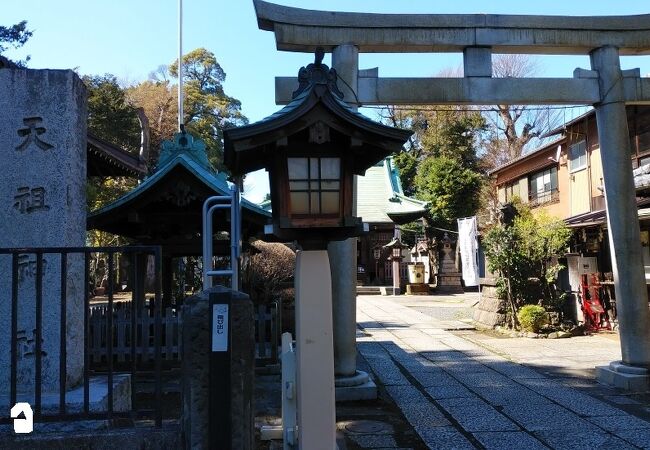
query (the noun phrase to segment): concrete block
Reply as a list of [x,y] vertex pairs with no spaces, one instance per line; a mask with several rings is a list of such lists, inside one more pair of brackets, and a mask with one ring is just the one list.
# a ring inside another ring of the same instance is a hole
[[636,392],[647,392],[650,387],[650,378],[647,374],[643,375],[620,372],[615,371],[609,366],[598,366],[596,369],[596,379],[601,383],[617,387],[623,389]]
[[464,77],[492,77],[492,53],[490,47],[467,47],[463,50],[464,72]]
[[[115,374],[113,378],[113,409],[117,412],[131,411],[131,391],[132,387],[130,374]],[[92,412],[100,412],[108,410],[108,386],[106,376],[92,376],[89,380],[89,410]],[[84,391],[83,384],[77,387],[68,391],[65,396],[66,410],[69,413],[83,413]],[[59,392],[45,392],[42,397],[42,410],[44,414],[57,414],[59,411]],[[0,409],[9,411],[10,403],[9,393],[0,395]],[[33,397],[32,393],[21,393],[19,392],[17,396],[17,402],[27,402],[33,404]]]
[[336,402],[341,402],[363,400],[372,400],[377,399],[377,385],[369,378],[368,381],[360,385],[352,386],[339,386],[335,387],[335,398]]

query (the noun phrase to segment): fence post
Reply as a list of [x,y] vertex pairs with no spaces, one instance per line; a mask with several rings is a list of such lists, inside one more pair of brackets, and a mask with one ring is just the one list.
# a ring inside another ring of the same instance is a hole
[[230,308],[232,297],[232,292],[213,292],[209,294],[210,309],[209,313],[210,321],[210,359],[209,364],[210,370],[209,409],[210,427],[209,444],[210,448],[217,448],[227,450],[232,449],[230,436],[231,430],[231,399],[230,395],[231,377],[231,343]]
[[[252,450],[254,445],[254,414],[252,402],[254,383],[254,364],[255,350],[253,305],[247,295],[219,286],[215,286],[185,300],[182,308],[181,319],[182,355],[181,359],[182,395],[182,409],[181,424],[185,448],[231,448],[239,450]],[[230,424],[229,447],[215,445],[210,446],[208,441],[211,431],[225,424],[211,425],[210,415],[211,383],[210,378],[214,376],[217,369],[211,364],[212,346],[212,335],[210,325],[212,313],[210,293],[225,293],[231,296],[229,312],[229,327],[232,338],[230,348],[232,355],[229,376],[233,382],[228,384],[228,393],[231,405],[229,418]]]

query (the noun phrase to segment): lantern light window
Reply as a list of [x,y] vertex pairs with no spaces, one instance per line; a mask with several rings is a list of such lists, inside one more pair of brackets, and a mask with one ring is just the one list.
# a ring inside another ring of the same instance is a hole
[[287,161],[288,169],[291,215],[339,215],[341,179],[340,157],[289,157]]

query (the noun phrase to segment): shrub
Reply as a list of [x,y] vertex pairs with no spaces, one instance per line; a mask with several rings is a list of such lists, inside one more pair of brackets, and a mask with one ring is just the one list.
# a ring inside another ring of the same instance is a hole
[[279,299],[287,302],[293,299],[293,289],[290,282],[294,277],[296,253],[286,245],[279,243],[269,243],[259,240],[250,243],[252,254],[243,265],[243,278],[246,288],[254,303],[266,303]]
[[543,325],[547,323],[548,319],[547,313],[543,307],[536,305],[526,305],[519,309],[517,314],[521,327],[525,330],[534,332],[538,332]]

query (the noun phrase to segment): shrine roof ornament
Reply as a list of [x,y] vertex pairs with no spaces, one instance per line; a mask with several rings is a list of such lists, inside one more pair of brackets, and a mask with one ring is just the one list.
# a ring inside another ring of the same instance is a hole
[[162,142],[158,164],[155,170],[159,170],[167,165],[178,156],[185,155],[198,164],[202,168],[211,172],[215,172],[207,157],[205,142],[186,132],[183,125],[181,125],[181,132],[175,133],[173,141],[166,140]]

